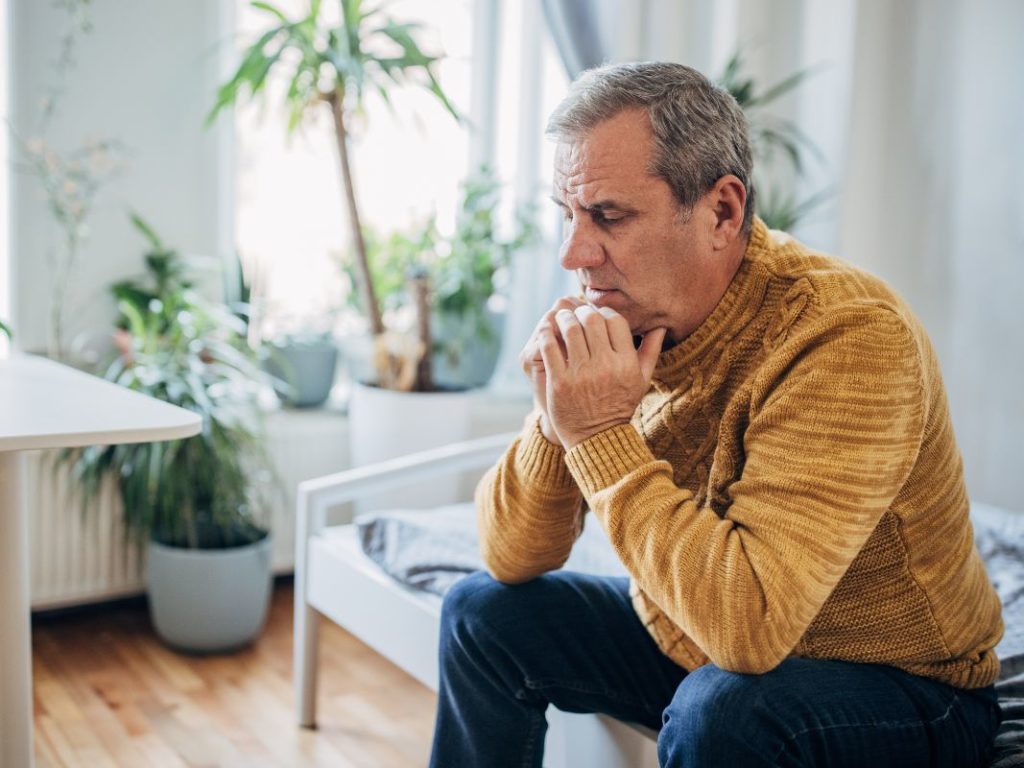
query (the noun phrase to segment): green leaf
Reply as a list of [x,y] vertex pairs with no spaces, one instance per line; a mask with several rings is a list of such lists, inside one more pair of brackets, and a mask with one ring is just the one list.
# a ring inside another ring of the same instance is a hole
[[251,7],[261,10],[273,15],[284,24],[289,24],[290,20],[285,15],[282,11],[268,2],[264,2],[260,0],[254,0],[251,3]]
[[747,105],[749,107],[762,106],[776,99],[795,88],[810,76],[820,71],[821,67],[810,68],[797,72],[781,81],[759,95],[751,99]]
[[[219,88],[215,103],[205,120],[205,126],[211,125],[221,111],[230,105],[236,104],[243,92],[243,88],[248,86],[250,98],[259,91],[270,67],[265,62],[271,57],[275,63],[286,47],[284,43],[274,55],[268,56],[264,50],[272,40],[283,32],[290,38],[291,25],[277,25],[264,32],[244,53],[240,64],[231,78]],[[253,82],[258,82],[260,86],[253,88]],[[262,80],[259,75],[262,70]]]
[[141,232],[148,241],[154,250],[164,250],[163,244],[153,229],[139,214],[132,212],[129,217],[136,229]]

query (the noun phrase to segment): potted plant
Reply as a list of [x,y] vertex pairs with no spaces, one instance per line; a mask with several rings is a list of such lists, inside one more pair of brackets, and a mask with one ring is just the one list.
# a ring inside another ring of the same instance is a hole
[[335,25],[323,19],[320,0],[310,0],[307,14],[294,20],[270,2],[252,2],[253,7],[268,15],[269,27],[242,53],[241,62],[232,76],[219,90],[208,124],[225,108],[263,92],[272,73],[282,76],[289,82],[285,95],[290,131],[318,110],[328,110],[333,122],[348,222],[355,256],[354,279],[374,343],[374,358],[378,386],[388,387],[394,380],[389,374],[397,365],[392,359],[394,342],[386,337],[377,288],[373,281],[350,161],[349,134],[353,116],[363,110],[364,95],[371,90],[389,104],[391,88],[413,82],[426,87],[453,117],[460,118],[435,76],[433,66],[439,57],[424,54],[417,40],[418,25],[398,22],[382,13],[379,8],[367,9],[361,0],[340,0],[340,19]]
[[287,405],[298,408],[310,408],[320,406],[328,399],[334,382],[338,358],[338,349],[331,332],[302,331],[289,333],[267,341],[263,346],[263,367],[274,379],[274,389],[281,401]]
[[150,612],[158,634],[172,646],[191,651],[217,651],[239,646],[251,640],[262,627],[270,594],[272,541],[261,520],[269,463],[260,440],[262,432],[258,396],[265,379],[245,341],[246,322],[223,305],[209,302],[194,291],[187,264],[161,241],[146,223],[134,216],[134,224],[149,242],[145,281],[122,281],[111,287],[119,308],[117,343],[121,353],[105,374],[110,381],[201,414],[204,423],[202,434],[185,440],[62,450],[57,464],[69,464],[86,503],[96,498],[105,482],[114,481],[123,509],[126,536],[147,547]]
[[[820,149],[792,122],[771,117],[762,112],[763,108],[796,88],[813,72],[809,69],[801,70],[760,92],[752,78],[743,75],[743,60],[740,52],[735,52],[726,64],[718,84],[735,98],[748,120],[752,148],[759,168],[773,158],[776,152],[780,152],[796,175],[802,175],[805,169],[804,150],[808,151],[820,161],[822,157]],[[832,196],[829,190],[822,190],[802,200],[797,200],[794,195],[773,187],[761,187],[755,170],[755,210],[769,228],[789,231],[812,210]]]
[[[391,371],[393,381],[390,389],[367,385],[354,376],[350,410],[350,446],[354,466],[387,459],[401,452],[414,451],[469,438],[475,389],[489,381],[496,363],[504,319],[501,286],[513,253],[533,239],[535,232],[523,210],[510,236],[499,234],[494,215],[501,188],[486,166],[462,184],[462,198],[451,235],[442,235],[434,218],[408,232],[394,232],[386,236],[367,231],[368,264],[391,327],[418,326],[415,332],[386,337],[396,344],[387,358],[398,365]],[[457,493],[458,477],[447,483],[433,483],[412,493],[398,492],[366,501],[358,507],[368,509],[378,506],[435,505],[450,502]],[[355,260],[349,257],[343,264],[351,279]],[[422,331],[426,320],[430,332]]]
[[[488,382],[496,366],[504,320],[502,286],[514,253],[530,243],[537,235],[527,211],[518,211],[514,230],[508,238],[499,234],[495,216],[501,188],[491,169],[485,166],[461,184],[462,198],[451,236],[440,235],[435,217],[410,233],[394,232],[386,237],[367,231],[367,253],[373,281],[378,288],[384,311],[415,317],[421,314],[413,309],[417,298],[410,292],[416,281],[407,276],[424,275],[429,283],[430,369],[419,372],[419,383],[422,390],[456,391],[483,386]],[[350,280],[354,280],[355,262],[350,257],[342,264]],[[420,361],[415,356],[404,363],[409,370]]]

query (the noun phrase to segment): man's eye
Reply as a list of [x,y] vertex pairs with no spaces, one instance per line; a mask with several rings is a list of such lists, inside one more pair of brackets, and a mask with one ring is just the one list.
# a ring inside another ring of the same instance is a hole
[[612,226],[619,223],[626,218],[622,216],[618,217],[608,217],[602,214],[597,214],[595,217],[595,222],[603,226]]

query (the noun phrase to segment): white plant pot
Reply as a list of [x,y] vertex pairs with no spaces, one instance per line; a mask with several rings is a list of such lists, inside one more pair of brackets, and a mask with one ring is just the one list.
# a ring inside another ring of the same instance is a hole
[[151,618],[159,636],[172,647],[191,652],[210,652],[231,650],[246,645],[258,635],[264,624],[271,591],[272,538],[269,534],[261,540],[249,545],[224,549],[189,549],[167,546],[151,540],[148,551],[148,589]]
[[[363,466],[399,456],[469,439],[471,432],[471,413],[475,391],[418,393],[393,391],[356,383],[353,387],[350,403],[350,447],[353,467]],[[356,505],[357,512],[386,508],[421,508],[437,506],[459,500],[462,482],[457,474],[367,498]]]

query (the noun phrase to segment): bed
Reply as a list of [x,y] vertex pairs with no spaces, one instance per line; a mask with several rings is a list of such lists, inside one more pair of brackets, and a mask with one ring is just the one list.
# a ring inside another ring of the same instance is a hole
[[[299,486],[296,528],[295,614],[295,695],[299,725],[313,728],[316,718],[317,627],[321,616],[336,622],[431,689],[437,690],[437,640],[442,594],[460,577],[481,567],[471,506],[468,502],[427,510],[394,510],[363,513],[351,525],[325,526],[326,511],[336,505],[404,485],[428,482],[442,474],[480,471],[494,463],[515,436],[502,434],[436,449],[304,482]],[[1003,666],[997,688],[1004,716],[991,766],[997,768],[1024,767],[1024,516],[976,502],[971,511],[978,546],[1004,604],[1005,635],[997,649]],[[544,764],[547,768],[620,768],[657,765],[654,731],[598,715],[569,714],[550,708]],[[599,575],[626,573],[597,525],[587,524],[565,568]]]

